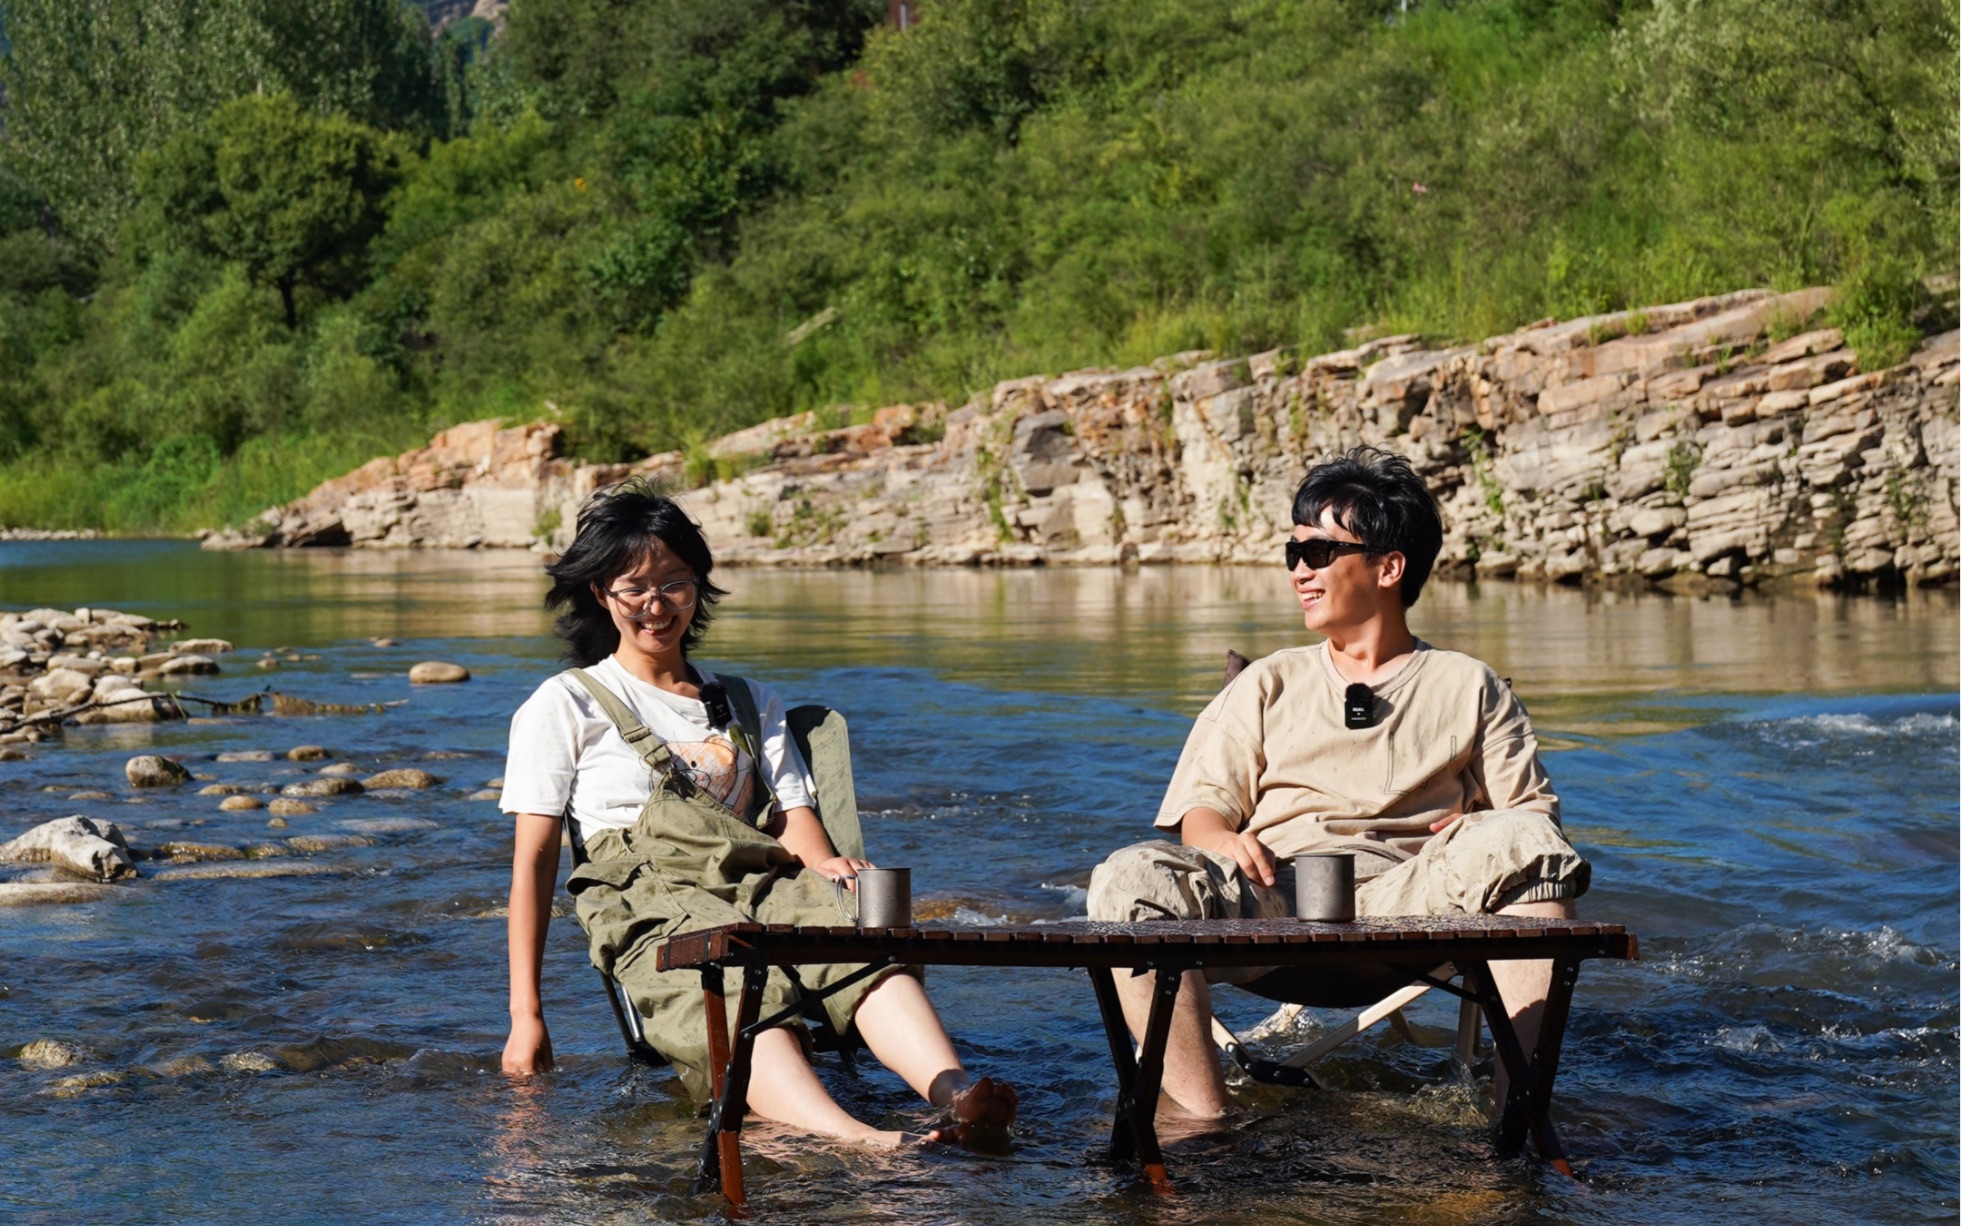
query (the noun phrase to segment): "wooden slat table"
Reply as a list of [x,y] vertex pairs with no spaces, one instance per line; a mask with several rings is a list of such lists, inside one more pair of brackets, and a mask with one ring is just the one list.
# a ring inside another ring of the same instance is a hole
[[[1579,964],[1587,958],[1635,959],[1638,940],[1617,924],[1555,922],[1509,916],[1450,916],[1321,923],[1290,919],[1147,922],[1119,924],[1079,921],[1019,926],[883,929],[736,924],[676,935],[656,952],[659,970],[699,969],[703,983],[715,1094],[698,1172],[698,1189],[720,1188],[735,1205],[744,1201],[739,1146],[755,1034],[789,1019],[758,1017],[768,968],[818,963],[866,963],[865,975],[895,964],[1082,968],[1089,972],[1120,1085],[1111,1145],[1116,1158],[1137,1157],[1154,1183],[1168,1180],[1154,1128],[1166,1040],[1181,973],[1195,968],[1233,967],[1392,968],[1412,982],[1426,982],[1483,1006],[1497,1053],[1511,1079],[1497,1134],[1500,1152],[1517,1152],[1529,1134],[1546,1158],[1570,1174],[1547,1114]],[[1492,985],[1489,962],[1549,959],[1555,968],[1535,1050],[1525,1054]],[[1142,1044],[1134,1049],[1118,1003],[1114,971],[1155,974],[1153,1004]],[[734,1040],[730,1044],[723,971],[731,966],[743,973]],[[1430,981],[1427,971],[1446,962],[1458,967],[1463,986]]]

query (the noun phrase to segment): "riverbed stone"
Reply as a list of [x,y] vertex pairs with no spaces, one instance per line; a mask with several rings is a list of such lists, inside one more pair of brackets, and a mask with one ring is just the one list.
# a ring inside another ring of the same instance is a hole
[[360,847],[373,846],[375,839],[360,835],[314,834],[294,836],[286,840],[287,846],[298,852],[314,853]]
[[137,871],[121,829],[114,822],[102,821],[82,815],[73,815],[35,827],[0,847],[0,862],[27,863],[46,862],[64,870],[101,881],[111,881],[136,875]]
[[256,796],[242,794],[226,796],[219,804],[220,811],[234,812],[259,810],[264,807],[264,803]]
[[132,787],[150,787],[169,786],[191,781],[190,772],[177,762],[159,755],[139,755],[128,760],[125,765],[125,776]]
[[160,666],[159,671],[163,676],[211,675],[219,673],[221,668],[217,661],[208,656],[196,654],[172,655]]
[[397,768],[378,772],[364,780],[364,786],[369,789],[425,789],[439,785],[443,781],[429,772],[416,768]]
[[282,796],[316,798],[359,794],[364,790],[361,784],[355,780],[339,776],[317,777],[288,785],[281,789]]
[[48,1070],[71,1067],[99,1058],[93,1050],[81,1044],[57,1039],[37,1038],[24,1045],[16,1057],[23,1069]]
[[188,654],[211,655],[228,653],[234,650],[234,646],[230,641],[214,638],[192,638],[179,640],[169,646],[171,651],[178,654]]
[[462,666],[452,663],[440,661],[425,661],[415,664],[409,671],[410,682],[417,684],[447,684],[465,682],[470,679],[470,672]]
[[328,750],[318,745],[302,745],[291,748],[286,755],[289,760],[296,761],[318,761],[325,760],[332,756]]
[[157,850],[161,857],[180,863],[245,859],[244,852],[234,846],[183,841],[171,841],[161,844]]
[[219,753],[214,760],[221,763],[260,762],[268,762],[274,760],[275,756],[270,750],[251,750],[247,751],[231,751]]
[[198,794],[208,796],[231,796],[245,791],[240,785],[221,783],[211,783],[199,789]]
[[267,806],[267,810],[273,821],[283,823],[285,818],[310,814],[315,812],[315,806],[305,801],[287,798],[273,799]]
[[321,776],[346,776],[360,773],[362,768],[352,762],[337,762],[321,768],[316,773]]
[[33,881],[0,882],[0,907],[80,904],[100,901],[124,895],[117,887],[100,883]]

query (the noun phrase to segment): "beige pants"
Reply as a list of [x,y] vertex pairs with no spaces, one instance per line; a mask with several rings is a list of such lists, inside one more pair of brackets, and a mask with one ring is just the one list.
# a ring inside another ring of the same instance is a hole
[[[1469,814],[1426,842],[1420,852],[1357,885],[1357,915],[1379,917],[1464,913],[1487,914],[1515,904],[1578,898],[1590,884],[1590,865],[1567,843],[1556,823],[1534,810],[1499,810]],[[1279,862],[1273,888],[1249,880],[1228,856],[1165,841],[1152,841],[1118,850],[1093,872],[1088,892],[1088,917],[1097,921],[1132,922],[1168,919],[1277,918],[1293,915],[1294,879],[1290,861]],[[1269,968],[1246,968],[1207,974],[1213,981],[1238,982],[1256,978]],[[1369,856],[1358,857],[1358,876],[1367,874]]]

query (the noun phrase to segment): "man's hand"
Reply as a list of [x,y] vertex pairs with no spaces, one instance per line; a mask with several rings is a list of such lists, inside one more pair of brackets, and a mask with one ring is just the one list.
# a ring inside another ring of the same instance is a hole
[[1272,852],[1253,833],[1235,831],[1223,815],[1212,809],[1194,808],[1184,815],[1180,824],[1181,839],[1186,844],[1229,857],[1249,879],[1270,888],[1277,881]]
[[861,869],[868,869],[876,867],[873,863],[867,860],[842,856],[833,856],[810,866],[818,873],[833,881],[844,880],[849,888],[855,892],[855,875]]
[[554,1065],[550,1036],[542,1016],[515,1017],[502,1057],[502,1070],[506,1075],[522,1077],[551,1070]]

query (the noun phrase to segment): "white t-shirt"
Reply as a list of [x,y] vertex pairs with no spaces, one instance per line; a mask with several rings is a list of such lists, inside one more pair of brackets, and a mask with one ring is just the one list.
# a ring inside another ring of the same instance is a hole
[[[582,838],[599,829],[632,827],[655,784],[651,767],[624,740],[592,695],[575,679],[562,673],[542,684],[514,715],[500,807],[507,813],[572,814]],[[746,812],[756,788],[753,760],[710,724],[703,704],[662,690],[634,677],[610,657],[585,670],[615,695],[687,766],[697,785],[738,812]],[[762,725],[762,752],[772,789],[783,809],[812,805],[812,789],[800,754],[787,732],[783,702],[771,687],[751,682]],[[704,685],[716,678],[705,669],[697,669]]]

